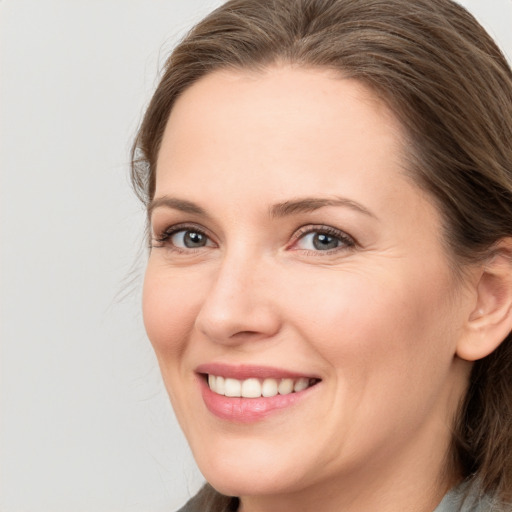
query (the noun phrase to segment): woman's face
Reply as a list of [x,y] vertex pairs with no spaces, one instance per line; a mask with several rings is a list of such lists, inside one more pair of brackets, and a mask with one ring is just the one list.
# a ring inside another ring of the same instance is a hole
[[453,355],[472,301],[469,293],[452,275],[443,243],[440,215],[427,196],[404,174],[402,127],[379,100],[358,82],[337,78],[324,71],[279,66],[263,72],[214,72],[192,85],[177,101],[166,128],[158,158],[155,199],[150,207],[153,242],[144,285],[144,318],[173,406],[204,476],[223,493],[241,496],[283,496],[315,489],[333,481],[352,490],[388,478],[404,483],[416,476],[424,482],[440,469],[450,441],[450,425],[457,403],[465,389],[467,366]]

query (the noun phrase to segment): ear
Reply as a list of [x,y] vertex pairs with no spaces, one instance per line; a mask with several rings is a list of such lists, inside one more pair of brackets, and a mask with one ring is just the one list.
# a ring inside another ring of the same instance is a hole
[[484,358],[496,349],[512,330],[512,238],[507,238],[500,241],[495,247],[491,255],[481,266],[476,286],[476,303],[468,319],[464,335],[459,340],[457,347],[457,355],[461,358],[469,361],[473,361]]

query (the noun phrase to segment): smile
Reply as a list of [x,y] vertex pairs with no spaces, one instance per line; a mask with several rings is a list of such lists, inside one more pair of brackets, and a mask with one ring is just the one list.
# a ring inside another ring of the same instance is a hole
[[195,369],[204,403],[208,411],[218,418],[237,423],[250,423],[259,422],[268,418],[269,416],[296,406],[312,394],[321,382],[320,378],[277,368],[249,365],[229,365],[217,363],[201,365]]
[[249,378],[242,380],[209,374],[208,377],[208,383],[210,390],[219,395],[230,397],[257,398],[264,397],[273,397],[277,395],[287,395],[291,393],[297,393],[306,389],[317,383],[318,379],[302,377],[294,379],[292,378],[283,378],[279,379],[273,378],[267,378],[263,379],[255,378]]

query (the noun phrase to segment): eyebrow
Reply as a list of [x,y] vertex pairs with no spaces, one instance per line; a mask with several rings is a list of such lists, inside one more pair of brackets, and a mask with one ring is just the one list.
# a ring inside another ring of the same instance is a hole
[[205,210],[194,202],[182,199],[165,196],[163,196],[152,200],[149,204],[147,208],[147,212],[149,219],[151,216],[153,211],[157,208],[161,207],[165,207],[181,211],[185,213],[199,215],[207,217],[209,216]]
[[283,217],[297,213],[310,212],[317,210],[324,207],[333,206],[341,206],[349,208],[374,218],[377,218],[373,213],[362,205],[352,200],[342,197],[337,196],[333,197],[322,198],[312,197],[298,198],[279,203],[270,207],[269,212],[271,217]]
[[[321,208],[331,206],[340,206],[349,208],[374,218],[376,217],[373,213],[359,203],[344,197],[335,196],[326,198],[310,197],[298,198],[289,200],[273,205],[269,208],[269,215],[273,218],[279,218],[289,216],[298,213],[312,212]],[[210,217],[206,210],[195,203],[187,200],[165,196],[151,200],[147,208],[149,219],[156,208],[164,207],[174,209],[182,212],[206,217]]]

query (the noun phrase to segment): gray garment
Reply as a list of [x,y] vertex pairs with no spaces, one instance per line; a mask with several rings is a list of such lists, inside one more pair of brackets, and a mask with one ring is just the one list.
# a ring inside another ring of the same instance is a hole
[[[177,512],[208,512],[213,511],[211,507],[205,505],[205,494],[211,496],[211,492],[208,492],[208,487],[210,491],[212,491],[211,487],[206,484],[203,488],[182,507]],[[223,496],[220,501],[224,501],[224,505],[219,509],[215,508],[215,512],[222,512],[237,511],[239,502],[238,498],[230,498]],[[210,501],[207,497],[206,502]]]
[[481,494],[478,490],[479,488],[476,482],[466,481],[461,484],[450,491],[445,496],[434,512],[506,512],[512,510],[511,508],[506,508],[502,505],[499,505],[497,500],[493,499],[489,495]]
[[202,512],[195,501],[193,496],[182,508],[181,508],[176,512]]
[[[433,512],[512,512],[512,507],[505,507],[486,495],[481,495],[478,491],[478,487],[474,482],[466,481],[456,487],[446,494],[442,501]],[[204,512],[199,504],[196,496],[177,512]]]

